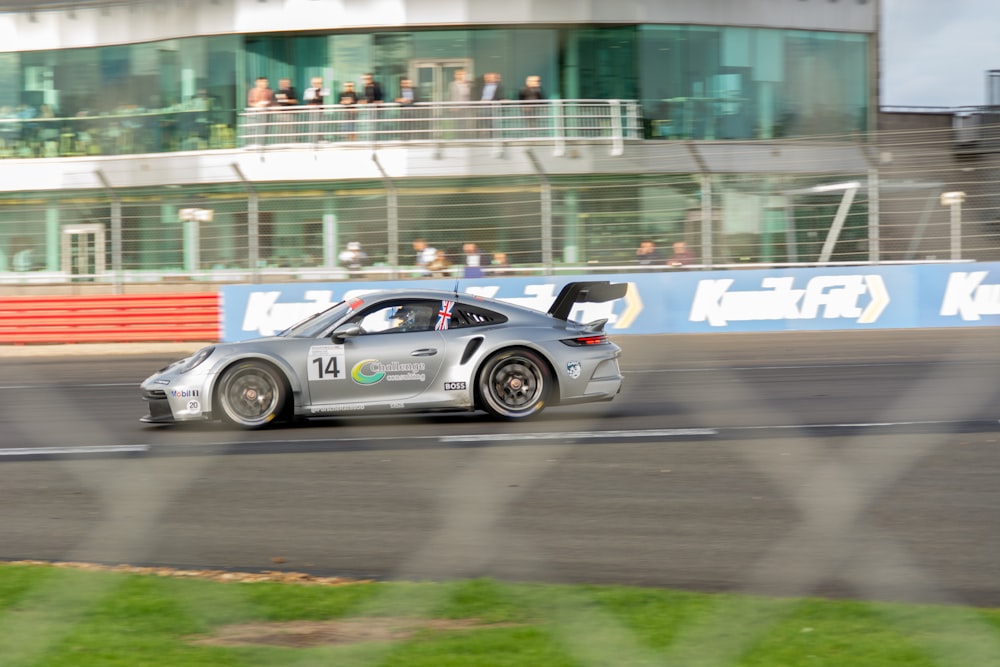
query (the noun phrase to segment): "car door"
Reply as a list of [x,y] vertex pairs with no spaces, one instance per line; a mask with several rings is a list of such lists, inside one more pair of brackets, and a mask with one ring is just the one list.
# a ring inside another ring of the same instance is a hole
[[[367,407],[416,407],[419,397],[437,379],[445,358],[444,339],[431,320],[440,306],[440,301],[416,300],[383,301],[365,309],[349,320],[362,327],[361,335],[347,338],[341,343],[333,342],[311,347],[309,357],[308,380],[313,412],[317,414],[360,411]],[[431,315],[418,322],[398,323],[396,315],[403,307],[416,308]]]

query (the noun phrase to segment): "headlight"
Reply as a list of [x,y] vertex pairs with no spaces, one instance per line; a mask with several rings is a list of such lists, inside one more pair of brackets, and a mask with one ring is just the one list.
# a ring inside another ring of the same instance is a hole
[[195,368],[208,358],[214,351],[215,347],[207,347],[201,349],[185,361],[179,370],[181,374],[188,372]]

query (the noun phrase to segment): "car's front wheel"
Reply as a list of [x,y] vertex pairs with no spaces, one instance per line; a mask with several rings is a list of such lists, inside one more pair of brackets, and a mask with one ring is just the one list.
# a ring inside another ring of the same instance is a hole
[[480,405],[484,410],[495,417],[511,420],[525,418],[540,413],[544,407],[554,381],[547,363],[537,354],[529,350],[521,349],[514,349],[497,353],[486,362],[480,372],[477,387]]
[[219,382],[217,396],[222,417],[226,422],[245,428],[258,428],[271,422],[283,413],[288,394],[287,384],[283,376],[273,367],[265,363],[253,361],[242,361],[225,370]]

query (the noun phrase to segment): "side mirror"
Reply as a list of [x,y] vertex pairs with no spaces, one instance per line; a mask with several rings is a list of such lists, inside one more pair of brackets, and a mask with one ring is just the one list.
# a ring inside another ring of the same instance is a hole
[[346,339],[356,337],[363,333],[362,327],[357,324],[346,324],[337,328],[332,335],[332,340],[335,342],[342,342]]

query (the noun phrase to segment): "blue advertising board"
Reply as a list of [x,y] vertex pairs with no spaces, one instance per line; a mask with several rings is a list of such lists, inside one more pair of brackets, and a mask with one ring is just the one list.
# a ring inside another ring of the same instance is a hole
[[468,279],[422,279],[409,282],[341,282],[227,286],[222,289],[222,340],[231,341],[271,335],[336,302],[374,290],[409,286],[465,292],[512,302],[545,311],[566,282],[596,279],[630,283],[625,299],[605,304],[580,304],[571,317],[581,322],[607,318],[610,334],[748,332],[984,326],[1000,326],[1000,263],[694,271],[670,270],[653,273],[630,273],[596,276],[511,277]]

